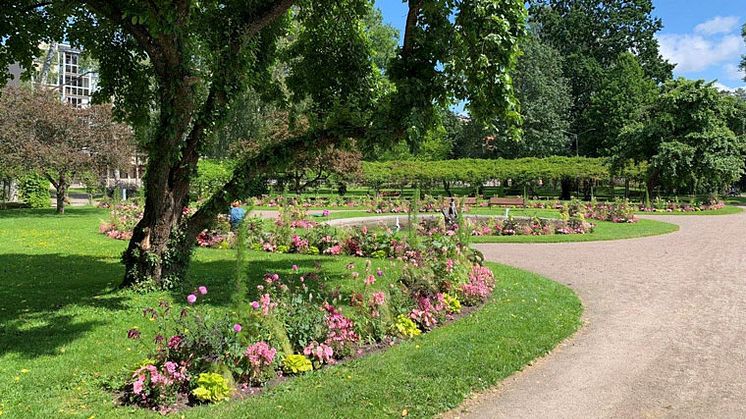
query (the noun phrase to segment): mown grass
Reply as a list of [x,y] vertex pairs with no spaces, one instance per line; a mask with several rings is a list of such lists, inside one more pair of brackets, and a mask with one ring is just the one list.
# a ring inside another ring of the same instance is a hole
[[[181,290],[144,294],[116,289],[123,271],[118,258],[126,243],[105,238],[97,232],[98,220],[106,218],[107,212],[91,208],[72,208],[62,218],[49,211],[17,210],[0,212],[0,398],[0,409],[4,417],[156,417],[154,412],[116,406],[109,386],[119,383],[133,365],[146,355],[136,343],[126,338],[126,330],[139,325],[146,336],[152,326],[144,322],[141,311],[163,299],[182,305],[185,292],[198,284],[206,284],[210,291],[204,300],[211,310],[230,311],[234,263],[232,251],[197,249],[188,281]],[[503,266],[493,266],[499,280],[493,298],[484,308],[470,316],[414,340],[382,352],[289,381],[257,397],[183,411],[185,417],[366,417],[399,416],[405,408],[413,417],[430,416],[457,406],[469,392],[490,386],[546,352],[577,329],[582,308],[576,296],[565,287],[535,275]],[[306,271],[321,263],[331,286],[354,287],[344,266],[352,259],[251,253],[250,277],[258,280],[265,271],[288,272],[293,262]],[[387,261],[376,261],[390,274],[375,284],[382,287],[395,278],[396,266]]]

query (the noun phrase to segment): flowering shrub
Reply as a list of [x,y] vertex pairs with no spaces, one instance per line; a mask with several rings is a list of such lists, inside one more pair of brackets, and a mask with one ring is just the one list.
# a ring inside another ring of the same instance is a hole
[[473,265],[468,277],[468,283],[461,285],[459,289],[462,301],[468,304],[473,305],[486,301],[493,289],[495,283],[494,276],[491,270],[483,266]]

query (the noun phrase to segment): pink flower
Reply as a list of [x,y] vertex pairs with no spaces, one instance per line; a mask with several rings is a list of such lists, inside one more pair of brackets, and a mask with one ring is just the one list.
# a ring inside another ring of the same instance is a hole
[[183,338],[179,335],[175,335],[170,338],[167,344],[168,348],[173,349],[177,348],[180,344]]
[[233,325],[233,330],[237,333],[241,332],[242,328],[243,327],[239,324],[237,323]]
[[206,295],[207,293],[207,288],[204,286],[200,286],[199,285],[198,290],[201,295]]
[[300,269],[299,268],[298,266],[294,264],[293,266],[292,264],[292,271],[296,272]]
[[193,304],[195,303],[197,299],[196,295],[192,294],[189,294],[187,297],[187,301],[189,304]]
[[138,378],[138,379],[133,382],[133,391],[135,394],[139,395],[141,394],[143,390],[143,386],[144,380],[142,380]]
[[374,305],[379,306],[385,303],[385,294],[382,292],[375,292],[373,293],[372,294],[372,301]]
[[260,306],[259,302],[256,301],[252,301],[251,304],[252,308],[256,310],[257,310],[261,307]]
[[323,343],[313,342],[306,346],[303,351],[304,355],[314,358],[321,364],[334,364],[335,362],[333,358],[334,351],[331,347]]
[[254,370],[257,374],[262,368],[270,365],[273,361],[276,355],[277,351],[264,341],[261,341],[249,346],[246,350],[244,354],[248,359],[250,364]]
[[369,286],[374,284],[376,280],[374,276],[372,275],[368,275],[364,282],[366,286]]

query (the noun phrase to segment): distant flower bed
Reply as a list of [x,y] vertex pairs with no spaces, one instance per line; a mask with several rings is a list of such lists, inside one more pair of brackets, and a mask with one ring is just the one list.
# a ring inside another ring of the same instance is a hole
[[585,234],[592,233],[595,226],[591,223],[586,222],[583,218],[578,218],[563,220],[544,219],[544,218],[517,219],[512,217],[504,218],[494,217],[496,218],[477,218],[468,220],[468,225],[471,230],[473,236],[514,236],[518,235],[539,236],[557,234],[569,235],[570,234]]
[[[307,271],[293,265],[286,276],[267,271],[259,285],[252,289],[230,314],[216,315],[200,303],[209,295],[206,287],[199,287],[184,297],[186,308],[173,307],[165,302],[144,311],[144,316],[157,325],[154,336],[146,336],[137,328],[130,329],[128,337],[142,342],[146,358],[132,369],[122,390],[121,402],[167,413],[192,405],[221,402],[234,396],[255,394],[263,387],[284,377],[305,374],[427,332],[473,307],[485,302],[495,287],[493,272],[479,264],[480,256],[463,242],[458,231],[431,224],[419,226],[420,235],[415,239],[398,236],[393,232],[353,229],[341,244],[328,244],[317,251],[324,253],[335,246],[344,246],[346,254],[366,255],[382,252],[401,261],[402,270],[377,267],[369,260],[347,264],[347,275],[352,286],[344,290],[329,286],[326,272],[317,267]],[[293,225],[291,218],[278,219],[272,227],[278,231],[293,230],[308,233],[328,230],[322,225]],[[325,243],[322,234],[318,242],[296,235],[290,238],[295,252],[306,253],[314,244]],[[256,243],[238,238],[240,245],[252,246]],[[248,236],[255,224],[245,224]]]
[[660,199],[656,199],[651,205],[647,207],[643,205],[639,205],[639,210],[645,212],[695,212],[721,209],[725,207],[725,202],[716,200],[712,200],[705,202],[679,203],[681,202],[664,201]]

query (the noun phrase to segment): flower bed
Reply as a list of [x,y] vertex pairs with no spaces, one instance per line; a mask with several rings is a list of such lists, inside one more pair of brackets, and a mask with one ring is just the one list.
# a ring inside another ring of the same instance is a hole
[[587,222],[582,218],[575,217],[566,221],[540,218],[518,219],[511,217],[506,218],[502,217],[495,217],[493,218],[472,218],[468,219],[468,223],[472,236],[507,236],[524,235],[539,236],[557,234],[585,234],[592,233],[595,226]]
[[711,200],[701,203],[696,201],[689,203],[681,203],[677,201],[665,201],[658,198],[650,206],[640,205],[639,207],[639,211],[646,212],[695,212],[715,210],[721,209],[725,207],[725,202],[717,200]]
[[[232,313],[216,316],[201,302],[209,292],[205,287],[199,287],[185,297],[186,308],[174,307],[165,302],[144,311],[144,316],[157,324],[154,336],[146,336],[137,328],[130,330],[128,336],[143,343],[145,360],[133,368],[122,390],[121,402],[167,413],[191,405],[220,402],[233,396],[255,394],[263,387],[285,377],[308,373],[427,332],[486,300],[494,288],[495,280],[491,271],[478,263],[480,256],[463,243],[458,231],[428,225],[420,227],[420,236],[396,236],[397,244],[388,243],[387,248],[396,250],[386,256],[397,257],[401,269],[387,268],[379,262],[377,267],[369,260],[349,263],[346,270],[350,286],[343,289],[329,287],[327,275],[318,267],[306,272],[293,264],[288,275],[267,272],[259,284],[247,291]],[[360,226],[347,240],[355,245],[345,244],[348,254],[364,254],[383,250],[375,244],[385,242]],[[272,228],[308,231],[323,230],[325,226],[293,227],[282,222]],[[298,242],[297,250],[311,247],[307,239],[290,239]],[[247,223],[247,235],[254,224]]]

